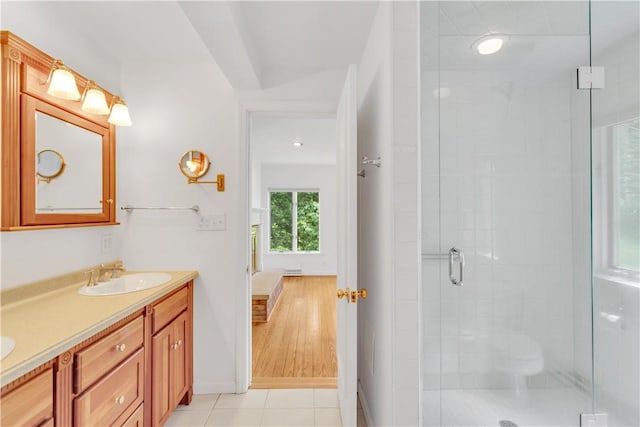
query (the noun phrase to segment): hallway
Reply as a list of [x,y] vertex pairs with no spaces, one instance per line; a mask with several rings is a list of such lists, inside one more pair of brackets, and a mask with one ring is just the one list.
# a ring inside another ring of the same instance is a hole
[[300,277],[284,277],[283,290],[268,323],[254,322],[252,329],[252,359],[253,375],[252,388],[297,388],[301,387],[330,388],[336,387],[337,366],[336,361],[336,317],[335,276],[298,276]]

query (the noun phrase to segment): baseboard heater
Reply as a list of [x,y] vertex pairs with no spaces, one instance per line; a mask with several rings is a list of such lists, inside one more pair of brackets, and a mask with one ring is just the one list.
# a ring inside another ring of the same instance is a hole
[[283,276],[301,276],[303,272],[302,269],[298,268],[299,269],[285,269],[284,272]]

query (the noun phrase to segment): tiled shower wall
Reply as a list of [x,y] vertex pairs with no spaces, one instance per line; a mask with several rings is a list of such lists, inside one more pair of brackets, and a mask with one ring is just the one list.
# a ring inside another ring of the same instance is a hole
[[419,225],[418,130],[419,126],[418,113],[419,100],[418,77],[418,2],[393,2],[392,15],[392,47],[393,151],[393,193],[395,244],[394,252],[395,300],[393,372],[394,412],[394,426],[414,426],[419,424],[420,395],[419,318]]

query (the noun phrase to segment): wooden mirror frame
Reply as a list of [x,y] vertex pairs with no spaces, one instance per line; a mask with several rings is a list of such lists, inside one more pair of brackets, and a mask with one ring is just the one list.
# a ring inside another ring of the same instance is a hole
[[[54,59],[8,31],[0,31],[0,42],[2,66],[0,75],[2,110],[0,118],[2,137],[1,157],[2,163],[0,174],[2,192],[1,196],[0,227],[1,231],[13,231],[46,228],[79,227],[117,224],[115,206],[115,127],[107,122],[108,116],[97,115],[81,111],[81,102],[62,100],[46,94],[47,85],[43,84],[47,78]],[[36,213],[35,128],[34,110],[42,111],[59,119],[95,132],[102,136],[102,213]],[[88,79],[71,70],[82,94]],[[113,95],[105,91],[107,102],[111,101]]]

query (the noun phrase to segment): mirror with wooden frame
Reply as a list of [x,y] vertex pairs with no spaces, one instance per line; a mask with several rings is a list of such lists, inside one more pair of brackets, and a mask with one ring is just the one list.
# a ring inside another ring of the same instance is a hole
[[[0,177],[2,188],[0,223],[2,231],[11,231],[46,228],[117,224],[115,214],[115,129],[106,116],[82,111],[80,102],[55,98],[47,93],[47,79],[54,59],[11,33],[3,30],[0,35],[2,55],[2,153],[3,165]],[[69,69],[75,78],[80,92],[87,86],[89,80]],[[114,96],[104,91],[108,103]]]

